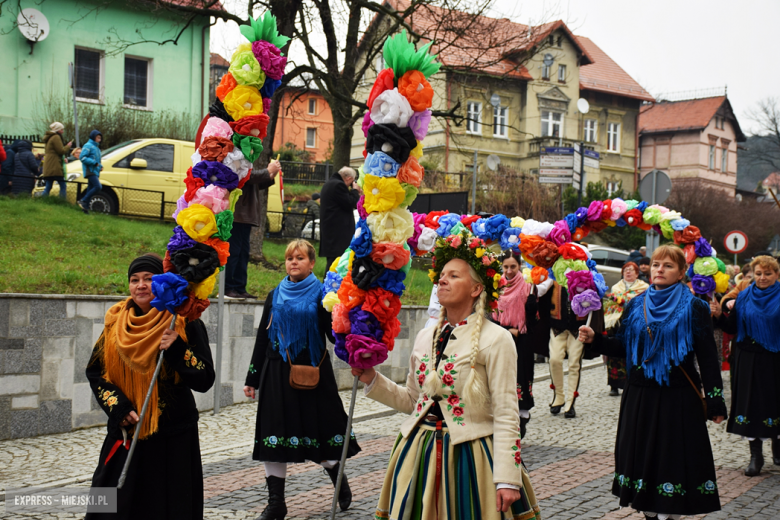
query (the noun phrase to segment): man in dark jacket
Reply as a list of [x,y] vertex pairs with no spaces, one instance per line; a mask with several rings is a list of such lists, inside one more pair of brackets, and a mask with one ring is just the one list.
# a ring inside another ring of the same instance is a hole
[[15,143],[16,147],[16,151],[14,157],[14,164],[12,190],[12,194],[22,194],[30,196],[35,184],[35,177],[38,173],[39,163],[32,152],[32,143],[26,140]]
[[12,177],[14,169],[14,159],[16,146],[19,142],[17,139],[13,144],[5,145],[4,148],[4,152],[5,158],[0,166],[0,195],[9,195],[12,190]]
[[260,199],[260,191],[266,189],[274,184],[275,176],[282,170],[279,161],[270,161],[267,169],[251,171],[249,179],[242,189],[242,194],[237,201],[234,214],[234,221],[230,239],[230,253],[225,269],[225,297],[231,299],[256,298],[256,296],[248,293],[246,289],[247,279],[247,271],[250,249],[250,238],[252,227],[259,227],[261,222]]
[[631,251],[625,263],[632,262],[636,263],[638,265],[640,260],[646,256],[646,248],[647,247],[643,246],[636,250]]
[[347,167],[343,167],[326,182],[321,190],[320,225],[321,238],[319,256],[327,258],[326,269],[329,269],[334,260],[342,255],[350,243],[354,232],[355,224],[353,212],[362,193],[356,182],[356,173],[354,169]]

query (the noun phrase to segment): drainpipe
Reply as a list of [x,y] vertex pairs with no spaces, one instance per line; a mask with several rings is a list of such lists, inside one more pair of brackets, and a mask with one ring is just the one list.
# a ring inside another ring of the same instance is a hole
[[[444,120],[446,124],[445,131],[445,161],[444,168],[445,172],[449,172],[448,162],[449,158],[449,151],[450,129],[450,123],[449,119]],[[450,106],[450,80],[449,73],[445,71],[446,77],[446,109],[449,110]]]
[[206,30],[210,27],[210,23],[206,23],[202,28],[201,35],[201,85],[200,108],[200,115],[202,120],[204,116],[204,106],[206,82],[205,72],[206,68],[205,64],[206,60],[205,51],[205,36]]

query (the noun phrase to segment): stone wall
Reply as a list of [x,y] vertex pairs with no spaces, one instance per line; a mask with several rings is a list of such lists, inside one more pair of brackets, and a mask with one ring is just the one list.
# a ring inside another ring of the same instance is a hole
[[[0,439],[16,438],[69,431],[74,429],[104,424],[106,417],[95,400],[85,375],[85,368],[95,343],[102,331],[105,312],[123,298],[106,296],[0,294]],[[262,302],[226,302],[224,311],[221,374],[220,407],[248,400],[243,396],[243,386],[263,308]],[[399,317],[403,327],[388,360],[379,369],[397,382],[405,381],[409,356],[414,337],[427,321],[426,307],[404,307]],[[211,341],[212,355],[216,364],[217,304],[214,300],[202,317]],[[348,366],[332,355],[337,382],[340,388],[350,388],[353,380]],[[204,394],[194,392],[199,411],[213,409],[213,389]]]

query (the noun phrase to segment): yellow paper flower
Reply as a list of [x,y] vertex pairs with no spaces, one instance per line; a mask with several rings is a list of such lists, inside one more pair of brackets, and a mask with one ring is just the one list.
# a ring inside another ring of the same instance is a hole
[[243,193],[239,187],[230,192],[229,197],[229,209],[235,214],[235,207],[238,199]]
[[219,269],[216,269],[213,274],[201,282],[197,284],[190,284],[190,291],[195,297],[195,298],[203,300],[208,299],[209,296],[213,291],[216,280],[217,273],[219,272]]
[[501,275],[498,273],[496,273],[493,278],[494,281],[496,282],[500,281]]
[[614,227],[617,225],[616,222],[610,219],[605,219],[607,220],[602,220],[602,222],[606,223],[608,227]]
[[397,207],[388,211],[371,213],[367,216],[367,223],[372,234],[372,240],[374,243],[383,242],[393,242],[401,244],[413,235],[414,229],[414,225],[411,213],[403,208]]
[[190,238],[198,242],[204,242],[217,232],[218,230],[214,213],[208,208],[199,204],[193,204],[179,212],[176,219],[178,225],[180,225]]
[[485,253],[485,249],[483,248],[479,248],[479,247],[475,249],[475,255],[477,258],[481,258]]
[[410,151],[410,155],[418,159],[423,156],[423,150],[422,143],[421,141],[417,141],[417,146],[413,149]]
[[348,262],[347,267],[348,265],[348,270],[351,274],[353,267],[353,263],[355,256],[355,255],[354,251],[350,251]]
[[715,292],[720,293],[724,293],[728,291],[729,283],[729,277],[727,274],[717,271],[713,276],[716,286]]
[[223,103],[226,111],[236,121],[245,117],[258,115],[263,113],[262,97],[256,88],[244,85],[238,85],[226,95]]
[[510,223],[510,227],[522,229],[525,223],[525,220],[521,217],[517,216],[512,218]]
[[493,288],[497,290],[498,288],[498,283],[497,281],[493,281],[492,286],[493,284]]
[[240,54],[247,51],[251,52],[252,51],[252,47],[251,43],[249,43],[245,42],[238,45],[238,46],[231,57],[231,62]]
[[499,294],[497,292],[493,292],[492,294],[493,298],[499,298]]
[[[522,273],[524,280],[528,283],[532,283],[531,274],[531,269],[527,268],[522,269]],[[520,217],[515,217],[518,218]]]
[[387,211],[400,205],[403,201],[406,195],[404,190],[396,178],[392,177],[379,177],[372,175],[365,175],[364,187],[363,188],[365,197],[364,206],[366,212],[370,213]]
[[332,291],[326,294],[322,301],[323,306],[328,312],[332,312],[333,306],[339,303],[339,299],[337,293]]
[[334,260],[329,269],[330,272],[335,272],[340,260],[340,257]]

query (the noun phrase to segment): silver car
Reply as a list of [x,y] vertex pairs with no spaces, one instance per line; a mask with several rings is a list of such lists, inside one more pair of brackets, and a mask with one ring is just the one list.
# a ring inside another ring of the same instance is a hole
[[610,289],[622,278],[621,273],[622,267],[629,257],[629,251],[589,243],[588,247],[593,259],[597,265],[597,271],[603,275],[606,283]]

